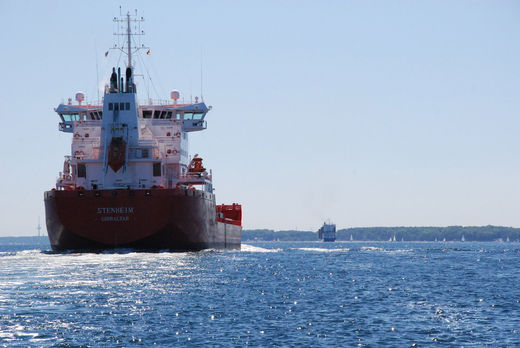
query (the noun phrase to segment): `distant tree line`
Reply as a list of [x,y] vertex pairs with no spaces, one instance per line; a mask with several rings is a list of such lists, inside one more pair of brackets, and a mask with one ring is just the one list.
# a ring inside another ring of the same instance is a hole
[[[342,241],[352,240],[359,241],[389,241],[387,240],[406,241],[460,241],[463,239],[466,241],[520,241],[520,228],[493,226],[459,226],[437,227],[378,227],[352,228],[342,229],[337,231],[337,240]],[[242,237],[243,241],[313,241],[317,240],[317,232],[288,230],[281,231],[277,231],[265,229],[258,229],[256,230],[243,230]]]

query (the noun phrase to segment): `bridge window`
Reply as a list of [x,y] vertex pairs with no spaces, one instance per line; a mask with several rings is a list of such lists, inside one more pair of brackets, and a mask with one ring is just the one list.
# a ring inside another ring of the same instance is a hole
[[143,115],[142,117],[146,119],[148,119],[152,118],[152,111],[148,110],[143,110],[142,115]]
[[94,111],[90,112],[90,119],[93,120],[98,120],[102,119],[102,112],[100,111]]
[[77,113],[64,113],[60,115],[62,117],[63,121],[67,122],[78,121],[80,120],[80,115]]
[[154,113],[154,119],[158,119],[160,117],[160,113],[162,113],[158,110],[155,110]]
[[194,114],[193,115],[193,120],[201,120],[203,118],[204,114],[202,113],[196,113]]
[[192,120],[193,118],[193,113],[184,113],[184,120]]

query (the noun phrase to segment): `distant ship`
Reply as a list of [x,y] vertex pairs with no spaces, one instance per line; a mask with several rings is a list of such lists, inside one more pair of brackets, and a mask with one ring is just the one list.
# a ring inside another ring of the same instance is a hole
[[60,118],[59,130],[72,135],[71,153],[66,158],[55,188],[44,193],[47,231],[53,251],[73,250],[100,250],[118,248],[129,248],[147,250],[199,250],[207,248],[241,248],[242,208],[239,204],[217,205],[213,192],[212,175],[203,167],[202,158],[197,155],[190,158],[188,152],[188,133],[206,129],[205,117],[210,109],[202,102],[178,103],[180,96],[176,90],[171,93],[171,102],[150,102],[138,104],[132,55],[145,46],[132,47],[132,26],[143,19],[127,15],[113,20],[127,25],[124,35],[125,45],[120,48],[128,57],[124,76],[119,68],[113,68],[109,84],[105,88],[102,105],[82,104],[85,97],[83,93],[76,93],[76,103],[60,104],[55,110]]
[[336,225],[334,224],[328,223],[330,224],[324,223],[322,227],[318,230],[318,239],[319,239],[325,242],[334,242],[336,239]]

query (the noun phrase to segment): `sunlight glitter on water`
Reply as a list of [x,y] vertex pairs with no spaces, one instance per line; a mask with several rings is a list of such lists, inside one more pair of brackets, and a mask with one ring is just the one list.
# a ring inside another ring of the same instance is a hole
[[78,346],[186,345],[203,346],[357,346],[402,346],[438,344],[461,346],[471,345],[520,346],[520,289],[510,285],[520,282],[520,274],[517,269],[519,254],[492,243],[443,246],[432,243],[306,243],[272,242],[243,244],[241,251],[210,250],[197,253],[138,253],[130,251],[94,254],[56,254],[34,250],[9,252],[0,258],[0,345],[39,346],[63,345]]

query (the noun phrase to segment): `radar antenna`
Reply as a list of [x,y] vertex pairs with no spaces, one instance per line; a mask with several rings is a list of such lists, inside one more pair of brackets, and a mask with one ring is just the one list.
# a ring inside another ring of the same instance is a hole
[[[119,50],[127,55],[128,59],[127,67],[132,68],[132,55],[141,50],[147,49],[149,53],[149,48],[136,40],[135,39],[132,45],[132,38],[135,38],[146,35],[141,28],[141,22],[144,22],[144,18],[137,15],[137,10],[135,10],[135,14],[131,15],[129,11],[125,16],[114,17],[113,21],[117,24],[117,31],[113,34],[118,37],[118,43],[109,49]],[[134,30],[132,32],[132,26]]]

